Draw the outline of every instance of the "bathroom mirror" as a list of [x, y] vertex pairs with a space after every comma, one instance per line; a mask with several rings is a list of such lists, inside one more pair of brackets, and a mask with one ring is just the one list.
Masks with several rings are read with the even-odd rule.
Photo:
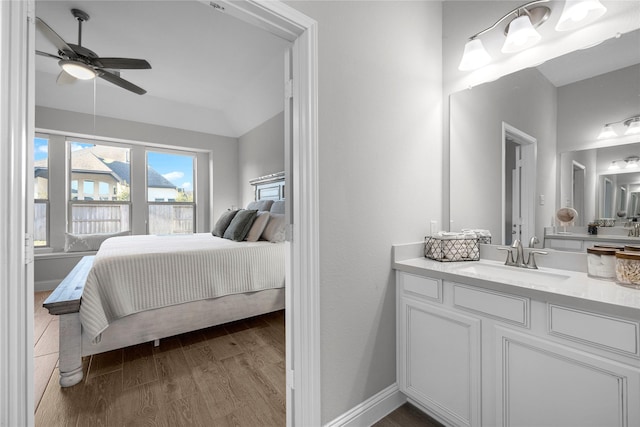
[[640, 135], [638, 142], [583, 150], [577, 150], [561, 153], [560, 159], [560, 184], [561, 202], [565, 207], [574, 204], [572, 197], [573, 188], [569, 182], [572, 178], [571, 164], [580, 162], [590, 166], [585, 168], [584, 180], [585, 212], [584, 224], [595, 219], [604, 218], [613, 218], [622, 222], [640, 215], [634, 204], [634, 195], [640, 191], [640, 165], [632, 158], [640, 156]]
[[[598, 194], [598, 178], [604, 171], [594, 173], [596, 167], [594, 155], [581, 151], [592, 148], [640, 142], [640, 138], [623, 137], [604, 141], [597, 140], [597, 135], [604, 124], [640, 113], [640, 77], [640, 29], [608, 40], [599, 45], [550, 60], [538, 67], [526, 69], [451, 95], [450, 104], [450, 229], [475, 228], [490, 229], [493, 244], [508, 244], [516, 237], [526, 242], [533, 235], [542, 236], [544, 227], [555, 223], [554, 214], [559, 207], [575, 207], [579, 214], [577, 225], [584, 225], [604, 211], [604, 196]], [[524, 149], [530, 148], [534, 178], [526, 178], [528, 172], [516, 168], [506, 169], [514, 143]], [[615, 214], [619, 198], [615, 181], [611, 183], [609, 212]], [[505, 129], [514, 129], [528, 139], [524, 141], [511, 138]], [[524, 219], [521, 225], [509, 218], [510, 211]], [[625, 189], [630, 202], [633, 189], [631, 185]], [[520, 186], [519, 191], [514, 191], [514, 185]]]

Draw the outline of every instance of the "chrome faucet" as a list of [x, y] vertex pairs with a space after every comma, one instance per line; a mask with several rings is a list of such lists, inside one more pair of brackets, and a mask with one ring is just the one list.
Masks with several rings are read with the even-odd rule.
[[519, 267], [523, 267], [525, 266], [524, 261], [524, 253], [522, 244], [520, 240], [516, 239], [512, 244], [511, 247], [516, 250], [516, 253], [515, 266]]
[[[504, 265], [532, 269], [538, 269], [535, 259], [535, 254], [547, 255], [547, 252], [533, 249], [535, 244], [539, 242], [538, 238], [534, 236], [531, 239], [529, 245], [530, 249], [526, 263], [524, 261], [524, 250], [520, 240], [516, 239], [510, 247], [499, 247], [496, 249], [507, 251], [507, 258]], [[516, 249], [516, 259], [513, 258], [513, 249]]]

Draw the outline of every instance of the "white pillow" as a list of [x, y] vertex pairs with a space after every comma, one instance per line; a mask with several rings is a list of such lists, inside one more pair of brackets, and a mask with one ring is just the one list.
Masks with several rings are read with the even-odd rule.
[[254, 242], [259, 240], [263, 232], [269, 221], [269, 212], [265, 211], [258, 212], [255, 220], [245, 239], [245, 240], [250, 242]]
[[131, 234], [129, 230], [124, 232], [114, 233], [90, 234], [79, 234], [65, 233], [65, 243], [64, 252], [70, 252], [97, 251], [102, 243], [102, 242], [111, 237], [122, 236], [126, 236]]
[[261, 240], [266, 240], [272, 242], [281, 242], [285, 240], [285, 233], [286, 227], [284, 214], [279, 214], [269, 213], [269, 221], [262, 234]]
[[272, 205], [270, 209], [270, 212], [278, 214], [284, 214], [285, 212], [285, 201], [283, 200], [281, 201], [275, 201]]

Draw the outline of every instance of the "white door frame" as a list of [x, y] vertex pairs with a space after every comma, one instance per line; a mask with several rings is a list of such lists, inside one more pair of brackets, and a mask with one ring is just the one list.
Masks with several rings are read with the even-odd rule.
[[[502, 221], [501, 221], [503, 233], [505, 229], [506, 219], [505, 211], [506, 207], [505, 189], [506, 177], [505, 165], [506, 163], [506, 146], [507, 136], [511, 137], [516, 143], [520, 145], [522, 160], [522, 175], [520, 185], [523, 204], [522, 205], [522, 220], [521, 235], [524, 242], [528, 244], [529, 239], [535, 235], [535, 209], [536, 187], [536, 169], [537, 139], [503, 121], [502, 123]], [[502, 239], [503, 245], [506, 238], [507, 237], [503, 234]]]
[[[0, 2], [0, 53], [4, 59], [0, 65], [0, 117], [2, 186], [5, 203], [10, 209], [0, 210], [0, 237], [8, 246], [0, 255], [3, 268], [0, 294], [0, 425], [32, 425], [34, 409], [33, 382], [33, 263], [27, 262], [34, 243], [24, 240], [32, 227], [30, 208], [33, 204], [32, 189], [29, 189], [31, 165], [30, 149], [34, 135], [35, 87], [34, 0]], [[224, 12], [285, 38], [293, 43], [294, 100], [291, 166], [286, 172], [287, 186], [291, 188], [293, 213], [287, 270], [287, 425], [307, 426], [320, 425], [320, 378], [318, 202], [317, 109], [317, 22], [279, 1], [242, 0], [238, 1], [223, 0], [216, 2], [202, 1]]]
[[35, 27], [27, 18], [33, 16], [34, 1], [0, 1], [0, 53], [3, 59], [0, 65], [0, 186], [5, 208], [0, 210], [0, 240], [5, 245], [0, 252], [0, 426], [30, 426], [34, 421], [33, 350], [33, 242], [28, 240], [33, 228], [33, 181], [32, 154], [34, 127], [35, 47], [34, 43]]
[[[585, 207], [585, 180], [586, 166], [574, 160], [572, 162], [571, 185], [571, 207], [577, 210], [578, 214], [578, 219], [576, 222], [576, 226], [584, 226]], [[580, 171], [580, 179], [576, 181], [576, 171]], [[580, 191], [576, 192], [578, 186], [580, 187]]]

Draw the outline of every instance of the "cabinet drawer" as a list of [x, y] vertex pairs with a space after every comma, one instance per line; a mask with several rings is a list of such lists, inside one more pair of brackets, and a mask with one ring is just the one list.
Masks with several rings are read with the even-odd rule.
[[606, 316], [590, 312], [549, 304], [548, 309], [549, 322], [548, 323], [549, 333], [567, 339], [620, 354], [640, 358], [639, 340], [640, 328], [639, 322], [614, 317]]
[[484, 289], [473, 288], [458, 284], [453, 284], [454, 301], [454, 305], [459, 308], [469, 310], [494, 318], [524, 327], [529, 327], [529, 310], [530, 302], [528, 298], [520, 297]]
[[416, 295], [440, 302], [442, 301], [442, 281], [437, 279], [428, 278], [407, 273], [400, 273], [401, 284], [404, 292], [408, 294], [412, 294]]

